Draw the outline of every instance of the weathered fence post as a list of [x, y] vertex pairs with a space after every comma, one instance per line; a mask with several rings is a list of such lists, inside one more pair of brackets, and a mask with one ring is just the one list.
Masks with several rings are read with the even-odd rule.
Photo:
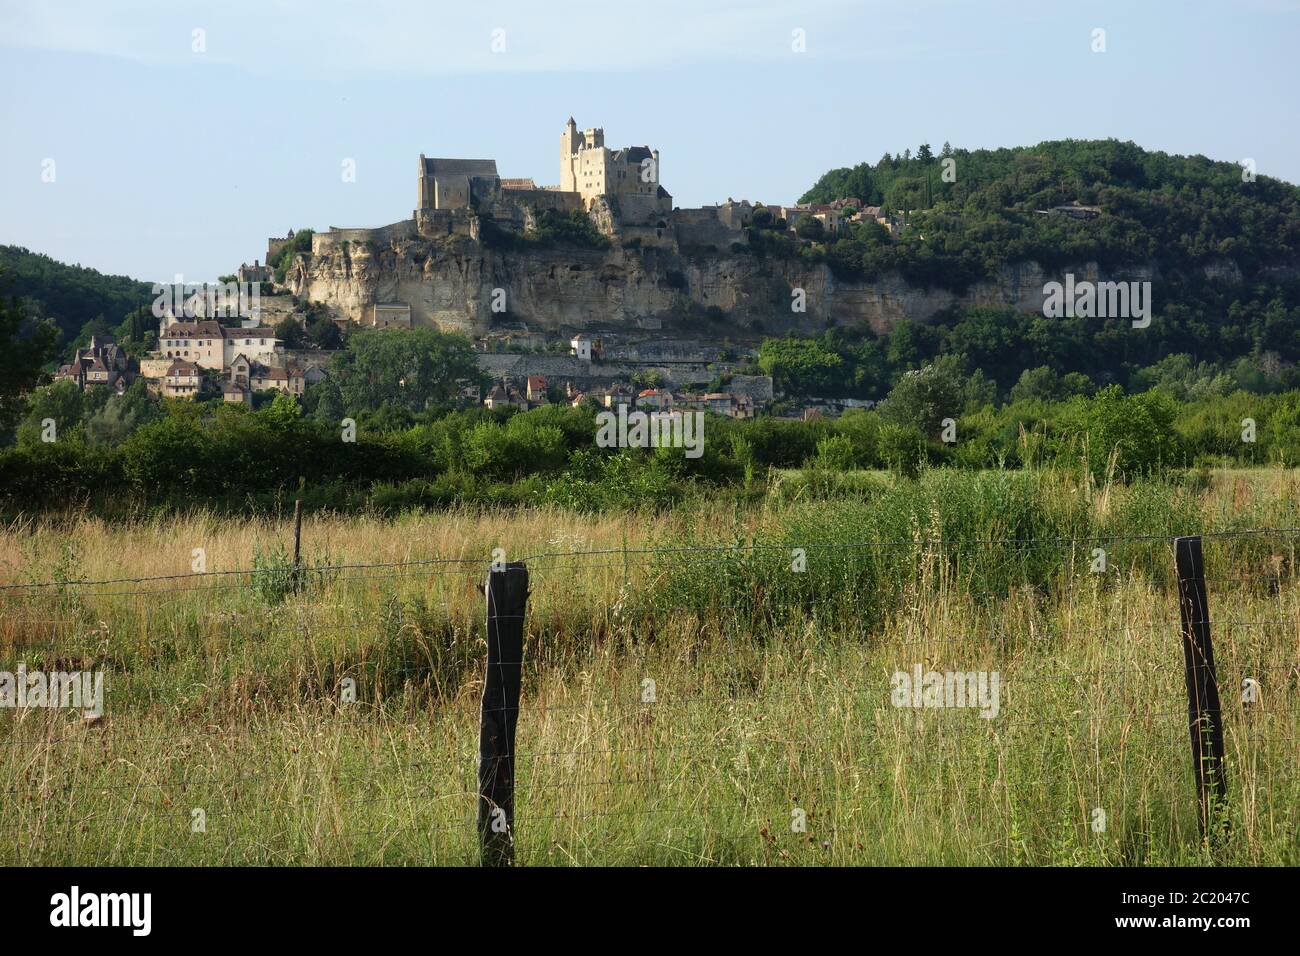
[[528, 573], [524, 562], [514, 562], [491, 568], [485, 589], [487, 612], [487, 663], [481, 709], [480, 735], [478, 825], [483, 866], [511, 865], [514, 858], [514, 814], [515, 744], [520, 690], [524, 621], [528, 591]]
[[1179, 593], [1190, 735], [1193, 765], [1198, 792], [1202, 835], [1211, 834], [1215, 811], [1227, 798], [1222, 718], [1211, 636], [1207, 589], [1205, 581], [1201, 537], [1177, 537], [1174, 542]]
[[302, 579], [300, 557], [301, 551], [301, 529], [302, 503], [300, 498], [295, 500], [294, 523], [293, 568], [293, 589], [296, 594], [301, 588]]

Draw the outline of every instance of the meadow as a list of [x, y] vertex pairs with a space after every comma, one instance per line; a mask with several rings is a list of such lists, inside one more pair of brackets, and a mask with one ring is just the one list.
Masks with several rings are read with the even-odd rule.
[[[760, 497], [687, 500], [668, 510], [585, 513], [554, 507], [307, 515], [302, 526], [302, 572], [293, 568], [287, 520], [199, 512], [110, 520], [77, 512], [13, 518], [0, 534], [0, 670], [103, 670], [107, 687], [102, 717], [44, 708], [0, 710], [0, 864], [477, 864], [476, 763], [485, 648], [483, 582], [494, 547], [530, 568], [514, 841], [519, 865], [1300, 864], [1300, 584], [1300, 471], [1263, 468], [1180, 473], [1115, 485], [1059, 470], [983, 471], [925, 470], [916, 478], [812, 469], [771, 475]], [[1203, 533], [1227, 742], [1229, 791], [1221, 840], [1201, 839], [1190, 756], [1171, 535]], [[892, 679], [914, 669], [997, 672], [1002, 690], [998, 713], [894, 706]]]

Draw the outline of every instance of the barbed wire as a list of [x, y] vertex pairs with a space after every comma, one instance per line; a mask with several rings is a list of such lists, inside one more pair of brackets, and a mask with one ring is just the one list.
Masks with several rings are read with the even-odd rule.
[[[674, 546], [623, 548], [579, 549], [535, 553], [511, 560], [535, 564], [539, 570], [546, 566], [540, 562], [594, 556], [736, 554], [768, 551], [786, 553], [796, 548], [807, 550], [856, 550], [918, 548], [964, 549], [971, 548], [1003, 549], [1013, 545], [1040, 550], [1046, 545], [1076, 545], [1109, 542], [1172, 543], [1183, 535], [1124, 535], [1114, 534], [1066, 537], [970, 539], [955, 538], [879, 539], [844, 542], [825, 541]], [[483, 571], [494, 565], [494, 558], [434, 556], [389, 562], [287, 565], [128, 577], [89, 579], [68, 578], [45, 581], [12, 582], [0, 584], [0, 592], [50, 588], [92, 587], [128, 583], [133, 584], [230, 576], [257, 576], [296, 574], [328, 574], [352, 570], [392, 570], [450, 564]], [[1193, 536], [1208, 540], [1278, 537], [1300, 537], [1300, 527], [1247, 529], [1203, 532]]]
[[[454, 652], [442, 646], [434, 659], [392, 667], [381, 657], [341, 662], [322, 647], [323, 660], [277, 666], [259, 677], [295, 690], [298, 700], [321, 705], [315, 711], [266, 709], [247, 722], [185, 726], [186, 715], [128, 708], [119, 714], [109, 711], [94, 725], [24, 719], [5, 722], [7, 747], [30, 747], [10, 765], [15, 778], [0, 796], [26, 814], [26, 803], [39, 803], [40, 813], [64, 811], [81, 826], [96, 818], [125, 824], [124, 810], [145, 821], [191, 816], [192, 809], [177, 809], [178, 801], [215, 800], [204, 817], [235, 822], [282, 817], [304, 826], [300, 808], [267, 800], [267, 793], [309, 785], [328, 798], [309, 820], [332, 819], [346, 810], [401, 804], [413, 815], [440, 817], [440, 805], [477, 807], [481, 799], [474, 770], [479, 753], [462, 748], [479, 716], [508, 711], [520, 715], [522, 732], [514, 751], [496, 755], [514, 762], [521, 778], [513, 791], [521, 808], [552, 794], [606, 794], [626, 788], [643, 801], [654, 794], [672, 795], [672, 807], [598, 808], [576, 805], [551, 815], [526, 813], [525, 828], [546, 821], [586, 822], [594, 817], [730, 812], [759, 799], [731, 779], [738, 802], [702, 807], [691, 804], [701, 774], [767, 774], [764, 787], [797, 787], [810, 797], [810, 780], [833, 778], [829, 799], [844, 801], [843, 779], [863, 777], [878, 785], [880, 767], [860, 766], [881, 744], [925, 737], [925, 746], [896, 748], [892, 757], [959, 771], [971, 735], [1025, 754], [1040, 750], [1044, 757], [1080, 752], [1091, 775], [1115, 754], [1159, 752], [1172, 762], [1186, 759], [1175, 747], [1188, 739], [1190, 711], [1144, 692], [1165, 684], [1174, 696], [1187, 674], [1174, 660], [1126, 661], [1045, 671], [1035, 659], [984, 662], [999, 672], [999, 716], [984, 720], [977, 703], [967, 708], [890, 706], [889, 666], [907, 667], [875, 660], [880, 679], [867, 683], [808, 686], [786, 693], [761, 692], [761, 686], [727, 690], [729, 676], [743, 684], [752, 678], [742, 672], [705, 674], [713, 681], [675, 694], [667, 681], [651, 700], [637, 698], [638, 689], [552, 704], [543, 688], [516, 706], [474, 707], [455, 688], [477, 686], [477, 680], [454, 681], [446, 697], [442, 693], [448, 667], [454, 674], [480, 665], [482, 641], [475, 639]], [[1081, 575], [1089, 560], [1071, 556], [1044, 578], [1034, 559], [1045, 553], [1100, 543], [1169, 544], [1172, 535], [1102, 535], [1072, 538], [928, 539], [545, 551], [522, 559], [544, 581], [563, 570], [621, 572], [626, 585], [633, 567], [651, 566], [735, 556], [788, 555], [793, 546], [809, 551], [910, 551], [938, 561], [994, 556], [1003, 563], [995, 569], [895, 568], [882, 575], [878, 566], [843, 567], [846, 582], [862, 576], [890, 597], [951, 590], [989, 611], [989, 628], [952, 623], [919, 617], [919, 629], [936, 631], [914, 639], [907, 628], [896, 634], [876, 626], [869, 652], [875, 656], [907, 648], [992, 642], [1016, 648], [1102, 635], [1120, 636], [1127, 648], [1134, 633], [1178, 632], [1206, 625], [1220, 631], [1300, 628], [1300, 612], [1288, 614], [1279, 599], [1277, 619], [1229, 615], [1204, 619], [1164, 617], [1085, 628], [1041, 618], [1037, 612], [1004, 628], [992, 623], [992, 614], [1024, 588], [1043, 590], [1067, 602], [1058, 607], [1074, 612], [1078, 595], [1097, 596], [1117, 579], [1139, 575], [1147, 558], [1150, 576], [1171, 584], [1179, 578], [1172, 566], [1157, 567], [1158, 552], [1152, 546], [1131, 562], [1111, 559], [1110, 573]], [[5, 602], [31, 593], [71, 600], [131, 596], [176, 604], [189, 592], [207, 593], [259, 588], [273, 574], [272, 584], [311, 587], [417, 576], [426, 581], [480, 583], [491, 565], [477, 558], [438, 557], [389, 562], [238, 569], [192, 574], [0, 583], [3, 626], [90, 628], [82, 640], [107, 639], [109, 630], [76, 617], [30, 618], [20, 612], [28, 605]], [[1266, 648], [1220, 649], [1217, 670], [1226, 683], [1243, 677], [1269, 682], [1267, 703], [1231, 700], [1221, 711], [1239, 716], [1228, 732], [1228, 757], [1257, 773], [1279, 746], [1300, 739], [1294, 695], [1276, 692], [1275, 674], [1300, 678], [1300, 661], [1260, 661]], [[409, 609], [400, 601], [391, 612], [348, 620], [308, 621], [303, 613], [266, 611], [242, 621], [238, 611], [195, 623], [203, 632], [148, 635], [137, 647], [181, 641], [230, 642], [277, 633], [302, 636], [362, 629], [411, 630], [416, 636], [465, 623], [446, 601]], [[730, 603], [706, 600], [659, 604], [617, 601], [582, 609], [634, 629], [663, 616], [685, 626], [690, 620], [731, 614], [750, 622], [777, 614], [807, 615], [806, 594], [788, 586]], [[738, 707], [770, 716], [787, 703], [811, 701], [836, 709], [862, 703], [855, 720], [844, 720], [860, 753], [840, 752], [841, 736], [825, 740], [790, 732], [819, 720], [817, 714], [799, 713], [780, 738], [712, 718], [734, 719]], [[337, 733], [318, 756], [338, 763], [279, 763], [249, 749], [249, 736], [262, 731], [280, 733], [287, 745], [300, 741], [282, 721], [289, 716], [334, 718], [322, 728]], [[384, 702], [408, 689], [413, 680], [433, 691], [446, 706], [434, 711], [445, 721], [436, 737], [412, 739], [410, 722], [420, 711], [391, 711]], [[1300, 579], [1295, 556], [1273, 554], [1273, 571], [1253, 574], [1206, 573], [1211, 584], [1264, 586], [1276, 601], [1281, 583]], [[346, 831], [350, 837], [391, 839], [407, 830], [425, 838], [455, 832], [468, 844], [475, 837], [474, 813], [464, 813], [463, 821], [441, 827], [416, 824]], [[361, 731], [395, 743], [375, 721], [403, 721], [408, 736], [394, 745], [394, 760], [376, 761], [354, 735]], [[348, 703], [310, 693], [356, 676], [393, 692]], [[1215, 531], [1199, 536], [1208, 541], [1286, 540], [1289, 547], [1300, 545], [1300, 528]], [[538, 601], [525, 615], [505, 615], [488, 606], [489, 624], [530, 620], [535, 639], [563, 612]], [[527, 639], [525, 660], [493, 662], [503, 668], [548, 668], [556, 659]], [[910, 778], [902, 786], [907, 797], [949, 796], [954, 792], [951, 778], [933, 785]], [[561, 714], [579, 717], [571, 747], [545, 749], [553, 736], [565, 733]], [[1098, 683], [1119, 682], [1118, 700], [1093, 701]], [[46, 758], [64, 748], [79, 748], [77, 764], [51, 762]], [[131, 759], [128, 747], [150, 748], [158, 766]], [[1048, 716], [1033, 716], [1044, 703], [1060, 711], [1081, 702], [1087, 706]], [[171, 661], [159, 657], [157, 671], [146, 666], [122, 673], [165, 673]], [[152, 701], [167, 694], [150, 689], [127, 699]], [[263, 847], [277, 836], [268, 830], [247, 845]], [[1095, 605], [1080, 613], [1115, 614], [1113, 605]], [[604, 775], [586, 780], [578, 767], [604, 768]], [[1024, 553], [1026, 565], [1006, 560], [1006, 551]], [[147, 724], [171, 720], [172, 725], [149, 734]], [[992, 577], [1001, 582], [985, 591], [973, 586]], [[822, 762], [811, 768], [800, 763], [810, 752]], [[134, 779], [117, 781], [106, 774], [135, 773]], [[429, 649], [416, 645], [402, 651], [415, 655]], [[438, 790], [454, 779], [462, 781], [457, 789]], [[547, 782], [547, 767], [562, 779]], [[221, 762], [232, 753], [244, 761]], [[119, 585], [164, 585], [119, 589]], [[561, 596], [572, 607], [574, 593]], [[1207, 663], [1192, 670], [1208, 674]], [[1286, 771], [1294, 773], [1294, 752]]]

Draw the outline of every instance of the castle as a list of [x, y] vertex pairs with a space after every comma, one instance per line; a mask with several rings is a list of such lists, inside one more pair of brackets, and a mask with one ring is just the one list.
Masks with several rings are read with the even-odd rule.
[[[451, 295], [450, 286], [408, 281], [395, 274], [373, 273], [379, 254], [392, 250], [402, 263], [421, 242], [446, 251], [466, 241], [499, 247], [504, 236], [544, 233], [548, 217], [582, 215], [608, 240], [612, 256], [635, 256], [648, 248], [672, 255], [690, 249], [722, 251], [747, 242], [746, 231], [755, 207], [744, 200], [690, 209], [674, 208], [672, 195], [661, 184], [660, 150], [645, 145], [609, 148], [602, 127], [580, 130], [571, 116], [560, 133], [559, 183], [539, 186], [531, 177], [502, 177], [495, 159], [430, 157], [420, 153], [417, 171], [417, 202], [410, 218], [384, 226], [367, 228], [331, 228], [312, 233], [311, 251], [298, 254], [286, 272], [285, 284], [293, 294], [330, 305], [335, 318], [377, 327], [404, 327], [429, 324], [465, 329], [487, 315], [486, 297], [497, 284], [484, 286], [470, 310], [441, 301]], [[356, 288], [342, 299], [315, 287], [315, 270], [330, 262], [348, 263], [344, 271], [375, 276], [374, 284]], [[268, 240], [267, 262], [292, 239], [292, 235]], [[433, 259], [425, 256], [423, 269], [432, 268]]]
[[570, 117], [562, 134], [560, 153], [561, 175], [559, 190], [579, 193], [587, 211], [601, 197], [617, 197], [626, 216], [629, 204], [637, 209], [655, 212], [671, 212], [671, 197], [659, 183], [659, 151], [643, 146], [612, 150], [604, 145], [604, 129], [594, 128], [578, 133], [574, 119]]
[[537, 188], [531, 178], [501, 179], [494, 159], [452, 159], [419, 157], [417, 218], [433, 210], [485, 209], [503, 201], [540, 204], [544, 208], [591, 211], [598, 203], [616, 200], [620, 221], [637, 222], [672, 211], [672, 196], [659, 184], [659, 152], [643, 145], [612, 150], [605, 146], [603, 128], [591, 128], [579, 133], [572, 116], [561, 135], [559, 186]]

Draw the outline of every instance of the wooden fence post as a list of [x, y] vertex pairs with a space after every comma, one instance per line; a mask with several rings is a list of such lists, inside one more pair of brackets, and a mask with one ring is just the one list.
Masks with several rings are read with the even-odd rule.
[[302, 503], [300, 498], [295, 500], [294, 523], [293, 568], [293, 589], [296, 594], [300, 589], [302, 580], [300, 556], [301, 552], [301, 529]]
[[487, 663], [481, 709], [478, 780], [479, 785], [478, 828], [483, 866], [509, 866], [514, 860], [514, 814], [515, 746], [520, 690], [524, 621], [528, 591], [528, 572], [524, 562], [512, 562], [490, 570], [485, 590], [487, 613]]
[[1213, 833], [1215, 812], [1227, 799], [1222, 718], [1211, 636], [1207, 589], [1205, 581], [1201, 537], [1177, 537], [1174, 542], [1178, 584], [1192, 757], [1198, 793], [1202, 836]]

